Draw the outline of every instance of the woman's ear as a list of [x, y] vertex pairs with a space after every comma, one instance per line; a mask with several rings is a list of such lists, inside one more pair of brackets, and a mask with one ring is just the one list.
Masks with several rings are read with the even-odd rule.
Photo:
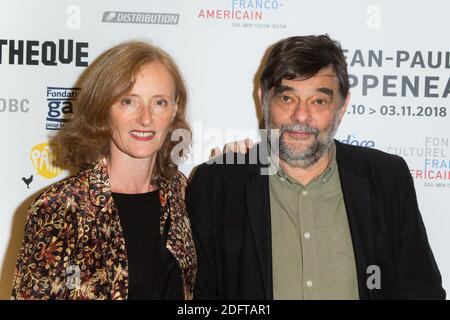
[[178, 109], [178, 105], [175, 105], [174, 111], [172, 116], [171, 121], [173, 121], [176, 116]]

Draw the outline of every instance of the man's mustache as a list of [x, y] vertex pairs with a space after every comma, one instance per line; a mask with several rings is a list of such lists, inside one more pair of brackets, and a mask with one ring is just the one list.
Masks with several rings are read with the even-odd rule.
[[308, 125], [300, 124], [290, 124], [288, 125], [284, 125], [279, 128], [280, 136], [280, 138], [284, 134], [289, 131], [301, 131], [307, 133], [312, 133], [316, 138], [319, 134], [319, 130]]

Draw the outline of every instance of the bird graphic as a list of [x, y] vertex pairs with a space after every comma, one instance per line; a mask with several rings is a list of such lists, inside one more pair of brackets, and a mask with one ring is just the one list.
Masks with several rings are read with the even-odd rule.
[[23, 177], [22, 178], [22, 179], [27, 186], [27, 188], [31, 188], [29, 186], [33, 180], [33, 175], [32, 175], [27, 179]]

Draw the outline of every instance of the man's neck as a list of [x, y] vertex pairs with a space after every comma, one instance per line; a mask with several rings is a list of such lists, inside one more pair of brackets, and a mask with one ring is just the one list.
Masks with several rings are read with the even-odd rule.
[[304, 186], [308, 184], [317, 177], [324, 172], [331, 162], [333, 157], [332, 148], [330, 148], [318, 161], [310, 166], [305, 168], [293, 166], [284, 161], [280, 159], [280, 166], [286, 173]]

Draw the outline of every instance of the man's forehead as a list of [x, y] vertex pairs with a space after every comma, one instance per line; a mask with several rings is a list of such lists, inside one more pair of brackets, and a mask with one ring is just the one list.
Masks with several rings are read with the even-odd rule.
[[338, 79], [336, 74], [332, 71], [329, 72], [323, 73], [318, 73], [314, 75], [310, 76], [306, 76], [302, 77], [302, 76], [295, 78], [291, 79], [283, 78], [281, 82], [282, 83], [296, 82], [309, 81], [307, 80], [314, 81], [321, 81], [319, 80], [335, 82], [337, 83]]
[[288, 91], [296, 93], [305, 94], [314, 94], [319, 92], [324, 93], [330, 96], [333, 96], [339, 92], [339, 86], [337, 76], [332, 72], [322, 74], [305, 79], [298, 78], [294, 79], [283, 79], [279, 85], [273, 88], [275, 94], [277, 94]]
[[306, 75], [304, 76], [300, 75], [299, 77], [291, 79], [283, 78], [281, 82], [286, 81], [303, 81], [313, 79], [336, 79], [337, 81], [337, 75], [332, 66], [328, 66], [321, 69], [316, 73], [312, 75]]
[[334, 89], [338, 90], [338, 80], [336, 75], [330, 74], [326, 74], [324, 75], [315, 76], [307, 78], [283, 79], [278, 87], [283, 87], [286, 89], [290, 88], [293, 89], [299, 89], [303, 87], [304, 89], [308, 88], [313, 89], [317, 89], [323, 87]]

